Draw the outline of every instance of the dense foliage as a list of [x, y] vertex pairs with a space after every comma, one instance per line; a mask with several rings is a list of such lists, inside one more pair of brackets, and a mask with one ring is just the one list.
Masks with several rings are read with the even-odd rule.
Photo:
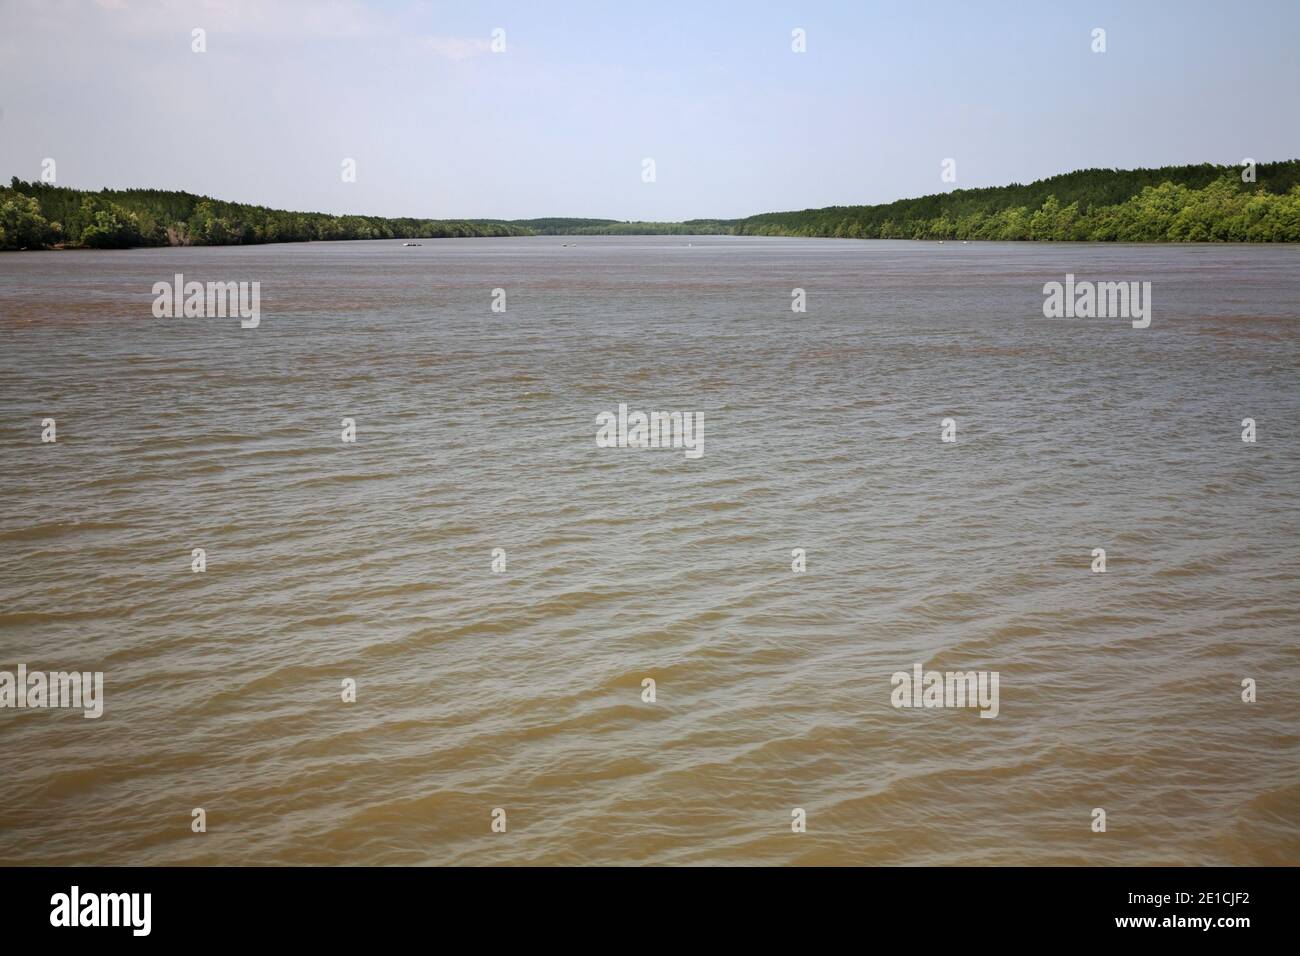
[[40, 248], [55, 245], [106, 248], [172, 245], [220, 245], [346, 239], [546, 235], [700, 235], [716, 234], [864, 238], [1114, 241], [1300, 241], [1300, 160], [1258, 164], [1255, 182], [1243, 182], [1239, 168], [1209, 164], [1132, 170], [1082, 170], [1023, 185], [954, 191], [880, 205], [835, 207], [758, 215], [739, 220], [690, 220], [682, 222], [626, 222], [606, 219], [438, 220], [301, 213], [220, 201], [184, 192], [136, 189], [90, 192], [13, 179], [9, 188], [0, 188], [0, 249]]
[[1300, 241], [1300, 160], [1257, 165], [1255, 182], [1242, 182], [1240, 168], [1207, 164], [1146, 170], [1083, 170], [1024, 185], [956, 191], [872, 206], [833, 207], [753, 216], [736, 223], [736, 234], [860, 238], [1130, 241]]
[[91, 192], [33, 182], [27, 183], [14, 178], [9, 188], [0, 188], [0, 249], [37, 248], [54, 244], [100, 248], [175, 245], [224, 245], [317, 240], [527, 235], [532, 231], [505, 223], [469, 222], [291, 212], [238, 203], [230, 203], [179, 191], [134, 189]]

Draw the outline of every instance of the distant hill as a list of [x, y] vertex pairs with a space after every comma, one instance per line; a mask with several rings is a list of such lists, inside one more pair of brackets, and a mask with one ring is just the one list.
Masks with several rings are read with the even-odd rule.
[[87, 191], [17, 180], [0, 190], [0, 249], [40, 248], [55, 245], [101, 248], [172, 245], [220, 245], [343, 239], [477, 237], [548, 235], [741, 235], [915, 239], [1123, 241], [1209, 241], [1300, 242], [1300, 160], [1257, 164], [1253, 181], [1243, 181], [1241, 167], [1206, 164], [1130, 170], [1087, 169], [1026, 184], [953, 191], [877, 205], [841, 206], [762, 214], [734, 220], [695, 219], [682, 222], [641, 222], [583, 218], [440, 220], [292, 212], [218, 200], [185, 192], [142, 189]]
[[1209, 164], [1129, 170], [1089, 169], [1055, 176], [1029, 184], [961, 190], [869, 206], [842, 206], [755, 215], [741, 220], [734, 225], [735, 234], [860, 238], [1139, 241], [1300, 241], [1300, 160], [1257, 164], [1254, 182], [1242, 182], [1242, 168]]
[[671, 234], [683, 235], [730, 234], [737, 220], [690, 220], [682, 222], [654, 222], [593, 219], [550, 218], [546, 219], [512, 220], [511, 224], [525, 227], [540, 235], [648, 235]]

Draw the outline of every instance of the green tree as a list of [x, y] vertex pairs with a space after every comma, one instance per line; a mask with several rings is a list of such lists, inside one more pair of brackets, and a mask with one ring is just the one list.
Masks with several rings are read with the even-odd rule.
[[107, 208], [93, 210], [91, 223], [84, 228], [78, 240], [80, 245], [89, 248], [129, 248], [141, 244], [142, 238], [138, 222], [135, 215], [109, 202]]
[[20, 194], [8, 196], [0, 205], [0, 230], [4, 236], [2, 247], [11, 249], [42, 248], [54, 240], [54, 232], [42, 214], [39, 202], [34, 198]]

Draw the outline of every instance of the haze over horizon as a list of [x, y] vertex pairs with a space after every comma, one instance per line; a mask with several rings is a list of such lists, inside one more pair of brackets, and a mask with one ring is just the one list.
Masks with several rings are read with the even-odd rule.
[[[1245, 13], [1207, 3], [1091, 3], [1085, 13], [1007, 2], [976, 10], [954, 2], [898, 11], [875, 3], [845, 12], [792, 3], [726, 4], [717, 10], [670, 3], [643, 10], [577, 2], [549, 12], [518, 3], [453, 4], [237, 0], [207, 3], [117, 0], [0, 0], [0, 178], [39, 179], [44, 158], [56, 160], [59, 186], [178, 189], [282, 209], [391, 216], [515, 219], [554, 216], [649, 220], [741, 217], [762, 212], [881, 202], [942, 191], [1031, 181], [1081, 168], [1270, 161], [1300, 156], [1300, 129], [1279, 119], [1279, 103], [1300, 88], [1300, 5], [1279, 1], [1252, 5]], [[791, 51], [793, 29], [806, 30], [807, 53]], [[941, 162], [956, 160], [956, 183], [940, 181]], [[206, 53], [191, 51], [193, 28], [206, 30]], [[1106, 29], [1106, 53], [1091, 51], [1091, 32]], [[356, 159], [356, 182], [341, 181], [343, 159]], [[641, 181], [645, 158], [655, 161], [656, 182]], [[505, 30], [505, 52], [490, 49], [495, 29]]]

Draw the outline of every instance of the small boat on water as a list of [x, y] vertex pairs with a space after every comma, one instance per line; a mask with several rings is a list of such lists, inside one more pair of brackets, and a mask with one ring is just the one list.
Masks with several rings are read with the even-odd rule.
[[417, 246], [421, 246], [423, 243], [415, 242], [404, 242], [403, 245], [407, 247]]

